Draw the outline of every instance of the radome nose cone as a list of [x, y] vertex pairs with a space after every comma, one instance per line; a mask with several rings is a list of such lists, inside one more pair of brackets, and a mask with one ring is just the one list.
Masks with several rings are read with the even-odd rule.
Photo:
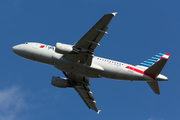
[[13, 46], [12, 49], [12, 51], [16, 54], [17, 54], [18, 48], [17, 46]]
[[12, 49], [12, 50], [15, 54], [20, 55], [22, 52], [22, 45], [15, 45], [17, 46], [13, 46]]

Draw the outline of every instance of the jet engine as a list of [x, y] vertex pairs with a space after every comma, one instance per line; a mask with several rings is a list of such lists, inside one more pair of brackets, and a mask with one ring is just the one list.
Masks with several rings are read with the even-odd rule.
[[52, 78], [51, 85], [57, 87], [64, 88], [69, 87], [73, 87], [71, 84], [70, 85], [67, 79], [68, 78], [63, 78], [54, 76]]
[[73, 52], [73, 50], [72, 45], [65, 44], [61, 43], [56, 43], [55, 52], [62, 54], [69, 54]]

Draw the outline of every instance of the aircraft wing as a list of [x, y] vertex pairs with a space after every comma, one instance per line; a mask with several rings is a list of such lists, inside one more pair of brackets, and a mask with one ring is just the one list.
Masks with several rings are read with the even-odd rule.
[[63, 72], [66, 77], [67, 77], [69, 82], [74, 86], [74, 88], [84, 102], [88, 107], [88, 108], [93, 110], [97, 112], [99, 115], [100, 110], [98, 110], [95, 104], [96, 104], [96, 103], [92, 95], [92, 93], [89, 88], [89, 78], [76, 75], [71, 73]]
[[105, 14], [91, 29], [78, 41], [74, 44], [73, 49], [73, 50], [77, 52], [79, 54], [64, 55], [65, 58], [70, 60], [73, 61], [84, 63], [90, 65], [92, 60], [92, 56], [97, 45], [101, 45], [99, 43], [104, 34], [107, 34], [108, 25], [111, 20], [117, 13], [107, 13], [109, 14]]
[[107, 25], [108, 25], [112, 18], [112, 17], [116, 15], [116, 13], [107, 13], [109, 14], [105, 14], [91, 29], [76, 43], [75, 44], [74, 46], [78, 48], [84, 49], [88, 51], [93, 53], [95, 48], [96, 48], [97, 45], [99, 45], [99, 43], [104, 34], [107, 34], [107, 29], [108, 29]]
[[74, 88], [79, 95], [87, 106], [88, 106], [88, 108], [93, 110], [97, 112], [99, 112], [95, 104], [96, 102], [93, 97], [92, 94], [92, 93], [87, 85], [77, 85], [79, 86], [74, 86]]

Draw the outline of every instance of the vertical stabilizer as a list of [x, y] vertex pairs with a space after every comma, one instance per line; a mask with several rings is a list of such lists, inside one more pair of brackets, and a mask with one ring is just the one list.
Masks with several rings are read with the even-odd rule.
[[151, 66], [157, 63], [160, 59], [164, 58], [165, 59], [169, 59], [167, 58], [171, 55], [170, 54], [163, 52], [162, 52], [158, 54], [143, 62], [137, 65], [137, 67], [138, 67], [142, 68], [146, 70], [147, 69]]
[[156, 79], [156, 78], [160, 73], [167, 61], [170, 55], [170, 54], [163, 52], [160, 53], [149, 59], [143, 62], [136, 66], [137, 67], [143, 70], [144, 75], [146, 75], [154, 79], [153, 81], [147, 81], [147, 83], [153, 91], [154, 93], [159, 94], [160, 94], [158, 82]]
[[146, 68], [145, 73], [151, 74], [156, 76], [160, 74], [160, 73], [167, 61], [167, 59], [163, 58], [161, 59], [157, 62], [151, 66], [147, 69]]

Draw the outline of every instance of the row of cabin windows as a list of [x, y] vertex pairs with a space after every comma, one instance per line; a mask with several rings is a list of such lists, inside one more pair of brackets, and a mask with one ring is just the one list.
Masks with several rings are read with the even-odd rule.
[[[101, 60], [107, 62], [113, 63], [119, 65], [117, 64], [121, 65], [121, 63], [117, 62], [116, 62], [102, 58], [97, 58], [97, 60]], [[122, 63], [122, 65], [123, 65], [123, 64]]]

